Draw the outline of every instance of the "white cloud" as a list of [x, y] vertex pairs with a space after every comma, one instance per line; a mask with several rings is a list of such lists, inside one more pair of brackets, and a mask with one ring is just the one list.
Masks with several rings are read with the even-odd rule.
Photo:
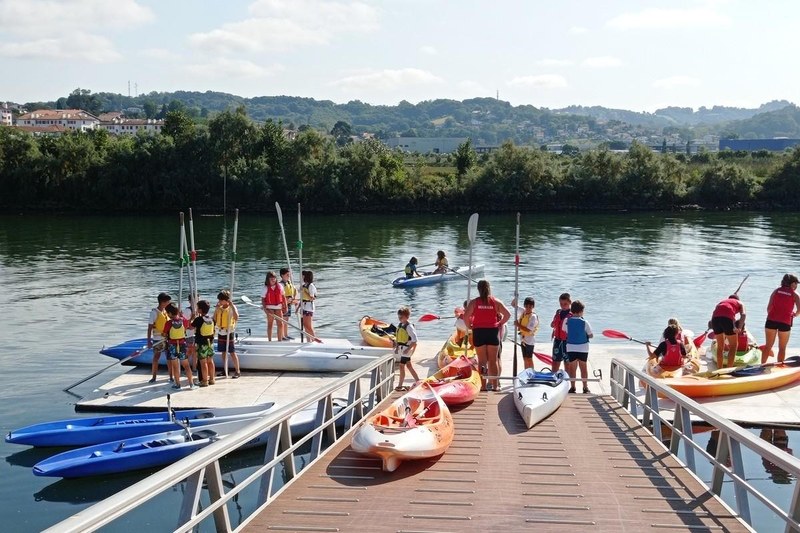
[[204, 63], [200, 63], [190, 64], [184, 67], [185, 72], [197, 77], [215, 79], [226, 78], [243, 79], [268, 77], [285, 69], [281, 64], [275, 64], [268, 66], [263, 66], [247, 60], [231, 59], [225, 59], [220, 58]]
[[730, 18], [712, 7], [707, 6], [684, 9], [672, 9], [650, 8], [637, 12], [623, 13], [609, 20], [607, 26], [614, 29], [626, 30], [633, 29], [658, 29], [705, 28], [725, 26], [731, 23]]
[[377, 71], [369, 71], [352, 75], [333, 81], [330, 85], [348, 90], [359, 89], [392, 90], [415, 85], [424, 85], [439, 84], [443, 82], [441, 78], [427, 71], [413, 68], [403, 69], [385, 69]]
[[433, 56], [438, 55], [438, 50], [433, 46], [425, 45], [427, 46], [421, 46], [419, 49], [421, 53]]
[[141, 5], [135, 0], [77, 0], [63, 1], [41, 0], [0, 0], [0, 28], [11, 33], [28, 36], [35, 34], [50, 35], [55, 34], [66, 34], [78, 30], [105, 28], [124, 28], [151, 21], [155, 17], [149, 8]]
[[254, 16], [241, 21], [223, 24], [220, 28], [190, 35], [189, 42], [194, 46], [217, 53], [259, 52], [284, 50], [299, 46], [328, 44], [337, 34], [375, 31], [378, 27], [378, 14], [375, 8], [365, 3], [350, 1], [299, 0], [259, 0], [250, 5], [249, 12]]
[[548, 74], [541, 75], [535, 75], [516, 77], [507, 83], [508, 86], [513, 87], [524, 87], [548, 89], [557, 88], [563, 88], [568, 86], [567, 80], [562, 75]]
[[620, 58], [609, 56], [600, 56], [598, 57], [590, 57], [583, 60], [581, 64], [585, 67], [592, 68], [613, 68], [622, 66], [623, 62]]
[[547, 58], [536, 61], [536, 64], [540, 66], [550, 67], [554, 67], [567, 66], [573, 65], [573, 60], [566, 60], [550, 58]]
[[141, 51], [140, 54], [141, 56], [161, 61], [174, 61], [180, 59], [180, 55], [170, 50], [162, 48], [148, 48]]
[[484, 96], [493, 93], [491, 89], [480, 83], [470, 80], [464, 80], [456, 83], [460, 93], [468, 95], [471, 97], [478, 96]]
[[100, 36], [82, 33], [74, 33], [68, 37], [55, 37], [15, 43], [0, 43], [0, 56], [21, 59], [37, 59], [78, 60], [99, 63], [113, 62], [121, 58], [120, 54], [116, 51], [113, 44], [109, 39]]
[[665, 89], [672, 89], [680, 87], [686, 87], [699, 86], [701, 83], [699, 79], [684, 75], [677, 75], [665, 78], [654, 81], [652, 85], [654, 88]]
[[568, 33], [575, 35], [585, 34], [589, 31], [587, 28], [578, 26], [574, 26], [569, 28]]

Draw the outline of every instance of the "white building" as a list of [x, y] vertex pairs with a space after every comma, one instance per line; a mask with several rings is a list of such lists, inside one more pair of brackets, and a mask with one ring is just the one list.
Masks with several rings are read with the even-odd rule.
[[13, 116], [11, 111], [8, 107], [7, 103], [4, 103], [0, 109], [0, 126], [11, 126], [13, 123]]
[[64, 110], [37, 110], [21, 115], [17, 120], [16, 125], [26, 127], [36, 127], [61, 126], [67, 131], [83, 131], [95, 129], [100, 122], [97, 117], [85, 111], [77, 109], [66, 109]]
[[106, 130], [113, 135], [135, 135], [140, 132], [152, 134], [155, 133], [160, 133], [164, 124], [163, 120], [147, 119], [127, 119], [119, 117], [109, 121], [100, 122], [98, 127]]
[[456, 151], [459, 145], [465, 143], [468, 138], [434, 138], [412, 137], [397, 137], [384, 140], [385, 144], [394, 149], [399, 149], [405, 152], [414, 152], [422, 154], [433, 153], [451, 153]]

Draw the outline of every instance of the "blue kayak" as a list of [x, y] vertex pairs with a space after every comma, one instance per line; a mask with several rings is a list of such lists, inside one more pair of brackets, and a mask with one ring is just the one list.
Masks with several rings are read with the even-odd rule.
[[[446, 281], [461, 280], [465, 280], [469, 273], [469, 267], [459, 267], [445, 273], [431, 274], [424, 274], [418, 277], [413, 277], [409, 278], [403, 277], [396, 278], [391, 284], [396, 288], [408, 288], [431, 285]], [[476, 265], [472, 267], [472, 275], [474, 280], [474, 276], [482, 274], [484, 269], [484, 265]]]
[[[5, 438], [5, 442], [35, 446], [82, 446], [181, 429], [181, 425], [170, 420], [169, 411], [160, 412], [67, 419], [37, 424], [10, 431]], [[274, 401], [268, 403], [245, 407], [198, 409], [174, 411], [176, 418], [182, 422], [188, 421], [192, 427], [200, 427], [218, 423], [265, 415], [274, 405]]]
[[[258, 418], [251, 418], [241, 420], [212, 424], [199, 429], [177, 430], [103, 443], [71, 450], [55, 455], [37, 463], [33, 468], [33, 473], [38, 476], [59, 477], [69, 478], [110, 474], [133, 470], [157, 467], [173, 463], [206, 446], [255, 422]], [[267, 437], [266, 433], [251, 440], [243, 448], [255, 447], [266, 443]]]

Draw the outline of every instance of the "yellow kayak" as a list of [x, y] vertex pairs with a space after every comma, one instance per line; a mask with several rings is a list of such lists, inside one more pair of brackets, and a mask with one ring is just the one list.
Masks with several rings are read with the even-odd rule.
[[390, 324], [369, 316], [363, 316], [359, 323], [359, 327], [362, 338], [367, 345], [378, 347], [392, 348], [395, 337], [394, 333], [383, 331], [390, 326]]
[[438, 368], [443, 368], [450, 364], [460, 356], [464, 355], [469, 359], [471, 363], [477, 365], [477, 357], [475, 349], [470, 343], [465, 350], [464, 346], [454, 343], [454, 333], [444, 344], [437, 356], [437, 362]]
[[791, 384], [800, 379], [800, 367], [782, 365], [765, 368], [763, 373], [755, 375], [739, 377], [728, 374], [723, 374], [715, 377], [710, 373], [704, 373], [700, 375], [693, 375], [664, 380], [664, 384], [687, 396], [695, 398], [743, 394], [770, 390]]

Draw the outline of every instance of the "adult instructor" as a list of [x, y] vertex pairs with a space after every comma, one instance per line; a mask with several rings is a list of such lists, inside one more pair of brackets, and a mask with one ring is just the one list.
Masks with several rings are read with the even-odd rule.
[[796, 275], [787, 273], [782, 277], [781, 286], [772, 292], [767, 308], [767, 317], [765, 325], [765, 344], [762, 353], [762, 365], [767, 360], [777, 337], [778, 341], [778, 362], [783, 362], [790, 335], [794, 317], [800, 316], [800, 297], [797, 293], [798, 279]]
[[[744, 305], [736, 294], [734, 294], [718, 303], [713, 312], [711, 320], [709, 324], [716, 336], [717, 349], [716, 350], [716, 360], [718, 368], [723, 368], [723, 351], [726, 343], [728, 347], [727, 367], [733, 367], [738, 346], [738, 336], [739, 330], [745, 328], [745, 324], [746, 314]], [[740, 315], [739, 329], [736, 326], [736, 314]]]
[[[484, 279], [477, 282], [478, 297], [468, 302], [464, 315], [465, 324], [471, 324], [473, 333], [473, 343], [475, 347], [482, 378], [483, 390], [499, 390], [499, 381], [497, 377], [499, 372], [498, 357], [498, 352], [500, 344], [499, 331], [511, 317], [509, 310], [502, 302], [492, 296], [490, 283]], [[488, 380], [483, 378], [487, 375], [494, 377]]]

